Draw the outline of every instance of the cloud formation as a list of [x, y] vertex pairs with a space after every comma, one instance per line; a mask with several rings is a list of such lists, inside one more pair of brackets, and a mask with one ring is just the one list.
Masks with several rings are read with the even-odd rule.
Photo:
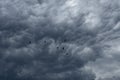
[[120, 29], [120, 0], [91, 0], [93, 1], [87, 0], [0, 0], [0, 79], [3, 80], [11, 79], [12, 80], [70, 80], [118, 80], [120, 76], [120, 70], [119, 66], [120, 66], [119, 60], [120, 56], [120, 35], [119, 37]]

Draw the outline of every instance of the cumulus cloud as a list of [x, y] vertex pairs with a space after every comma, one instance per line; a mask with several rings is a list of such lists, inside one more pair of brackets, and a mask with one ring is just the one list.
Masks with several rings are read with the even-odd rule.
[[3, 80], [11, 79], [12, 80], [70, 80], [118, 80], [120, 76], [119, 74], [120, 72], [119, 64], [120, 58], [119, 60], [120, 54], [120, 39], [119, 33], [120, 21], [120, 0], [91, 0], [93, 1], [85, 0], [0, 0], [0, 79]]

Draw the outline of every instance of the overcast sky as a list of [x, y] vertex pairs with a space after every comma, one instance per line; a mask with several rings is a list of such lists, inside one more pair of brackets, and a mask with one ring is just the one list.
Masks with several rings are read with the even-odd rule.
[[0, 0], [0, 80], [120, 80], [120, 0]]

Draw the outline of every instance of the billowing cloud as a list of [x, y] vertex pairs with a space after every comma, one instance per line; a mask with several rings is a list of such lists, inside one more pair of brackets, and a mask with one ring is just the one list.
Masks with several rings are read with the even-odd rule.
[[120, 0], [91, 0], [93, 1], [85, 0], [0, 0], [0, 79], [3, 80], [11, 79], [12, 80], [70, 80], [118, 80], [120, 76], [120, 62], [119, 64], [120, 58], [120, 38], [119, 34], [120, 24], [120, 15], [119, 17], [120, 11]]

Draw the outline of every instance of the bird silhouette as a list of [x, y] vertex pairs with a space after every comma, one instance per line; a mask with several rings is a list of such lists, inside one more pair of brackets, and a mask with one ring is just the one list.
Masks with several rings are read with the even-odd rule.
[[30, 41], [27, 43], [31, 44], [33, 42]]

